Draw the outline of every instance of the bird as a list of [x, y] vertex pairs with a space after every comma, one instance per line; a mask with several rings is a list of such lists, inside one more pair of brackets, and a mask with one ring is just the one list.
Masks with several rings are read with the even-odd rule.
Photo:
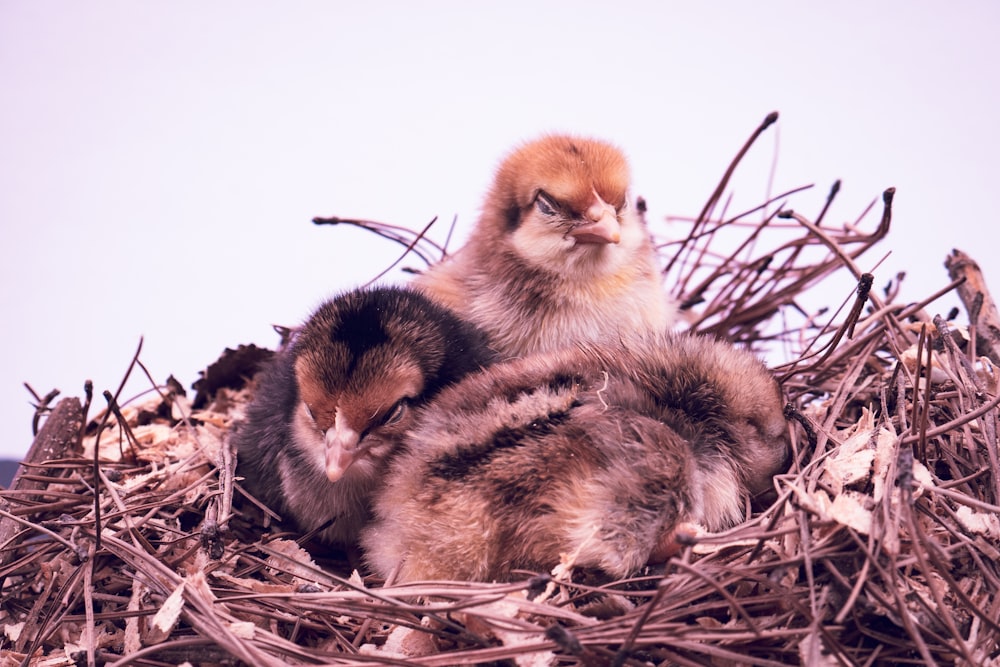
[[672, 326], [676, 310], [663, 286], [650, 234], [629, 200], [630, 168], [621, 150], [602, 140], [554, 133], [519, 146], [501, 162], [467, 242], [454, 253], [427, 268], [411, 281], [414, 286], [486, 331], [493, 347], [508, 358], [552, 351], [574, 343], [600, 340], [624, 330], [663, 330]]
[[237, 471], [247, 491], [304, 533], [317, 531], [316, 538], [321, 544], [349, 551], [355, 548], [359, 529], [368, 519], [370, 497], [405, 431], [412, 426], [416, 408], [446, 386], [491, 363], [496, 356], [479, 330], [417, 292], [394, 286], [347, 291], [321, 304], [257, 377], [255, 392], [244, 419], [234, 430], [233, 441], [237, 455]]
[[615, 344], [585, 344], [527, 358], [504, 360], [447, 388], [423, 407], [374, 500], [374, 519], [362, 532], [361, 544], [370, 572], [400, 583], [419, 580], [504, 581], [520, 570], [547, 572], [564, 563], [612, 577], [625, 577], [650, 563], [666, 561], [679, 526], [695, 523], [716, 531], [742, 520], [747, 498], [773, 487], [773, 475], [788, 463], [789, 435], [780, 388], [772, 374], [752, 352], [712, 338], [677, 332], [641, 332], [621, 337]]

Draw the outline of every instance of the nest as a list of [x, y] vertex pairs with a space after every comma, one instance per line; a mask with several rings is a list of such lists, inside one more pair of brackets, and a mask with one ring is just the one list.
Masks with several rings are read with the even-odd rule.
[[[747, 345], [787, 363], [777, 364], [793, 426], [794, 458], [787, 472], [775, 478], [774, 492], [747, 521], [722, 534], [697, 534], [665, 565], [619, 582], [532, 572], [511, 583], [432, 582], [399, 586], [361, 577], [346, 558], [313, 556], [307, 537], [290, 533], [242, 493], [226, 435], [253, 391], [248, 380], [268, 352], [251, 346], [230, 350], [199, 379], [193, 399], [172, 379], [143, 398], [121, 404], [119, 396], [105, 391], [106, 408], [90, 420], [91, 399], [39, 397], [42, 425], [12, 487], [0, 495], [0, 665], [290, 664], [745, 665], [1000, 664], [1000, 470], [997, 449], [1000, 318], [974, 260], [955, 250], [945, 261], [952, 283], [918, 304], [898, 304], [898, 278], [879, 291], [856, 262], [889, 232], [893, 190], [884, 192], [881, 212], [838, 227], [823, 221], [836, 195], [836, 185], [819, 215], [808, 217], [788, 208], [797, 192], [785, 193], [753, 210], [727, 216], [723, 196], [730, 176], [751, 143], [777, 116], [772, 115], [754, 132], [697, 218], [685, 221], [687, 233], [660, 246], [666, 282], [675, 290], [692, 330]], [[429, 259], [440, 250], [420, 233], [367, 221], [323, 220], [364, 226]], [[927, 305], [953, 289], [967, 312], [931, 318]], [[834, 308], [811, 308], [805, 300], [838, 292], [844, 300]], [[833, 274], [851, 275], [855, 288], [829, 289]], [[144, 371], [138, 351], [130, 373]]]

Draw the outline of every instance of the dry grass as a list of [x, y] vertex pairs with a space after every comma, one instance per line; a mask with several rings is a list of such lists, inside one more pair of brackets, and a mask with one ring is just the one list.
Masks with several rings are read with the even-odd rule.
[[[831, 225], [824, 220], [836, 194], [813, 220], [785, 209], [791, 192], [753, 211], [729, 217], [716, 212], [739, 155], [684, 239], [661, 246], [667, 280], [687, 309], [690, 328], [793, 360], [775, 369], [783, 381], [794, 426], [794, 461], [749, 520], [724, 534], [699, 536], [661, 570], [621, 582], [555, 581], [543, 574], [508, 584], [439, 582], [397, 587], [359, 578], [342, 559], [319, 564], [240, 492], [225, 432], [246, 406], [248, 389], [215, 377], [192, 403], [175, 382], [159, 387], [151, 399], [118, 409], [115, 395], [104, 396], [109, 407], [89, 422], [78, 399], [64, 399], [51, 411], [14, 486], [0, 496], [0, 664], [410, 664], [751, 665], [1000, 664], [1000, 465], [997, 452], [997, 311], [973, 262], [958, 252], [949, 257], [949, 270], [967, 311], [963, 325], [928, 316], [924, 304], [897, 304], [895, 281], [879, 294], [855, 261], [885, 236], [891, 222], [891, 190], [873, 224]], [[835, 271], [854, 275], [858, 288], [818, 318], [801, 300], [821, 293]], [[440, 251], [419, 234], [369, 222], [329, 220], [363, 225], [431, 257]], [[251, 372], [261, 351], [242, 349], [225, 356], [225, 376]]]

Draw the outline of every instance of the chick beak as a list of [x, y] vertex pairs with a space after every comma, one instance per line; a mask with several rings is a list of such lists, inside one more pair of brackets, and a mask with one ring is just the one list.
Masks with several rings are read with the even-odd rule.
[[326, 458], [325, 457], [327, 478], [332, 482], [338, 481], [352, 464], [359, 454], [360, 434], [344, 424], [342, 418], [338, 415], [333, 426], [325, 432]]
[[572, 228], [568, 234], [579, 244], [617, 244], [620, 240], [621, 227], [614, 209], [597, 197], [585, 214], [585, 219], [589, 221], [582, 223]]

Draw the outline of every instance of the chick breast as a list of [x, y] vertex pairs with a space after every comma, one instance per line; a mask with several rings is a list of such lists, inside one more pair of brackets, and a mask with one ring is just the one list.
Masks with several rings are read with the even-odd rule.
[[577, 342], [615, 337], [621, 331], [665, 331], [673, 322], [674, 308], [662, 287], [656, 255], [646, 227], [628, 204], [630, 174], [626, 159], [617, 148], [597, 140], [555, 134], [521, 146], [502, 162], [484, 203], [482, 213], [465, 246], [415, 279], [415, 286], [485, 330], [494, 346], [508, 357], [555, 350]]
[[497, 365], [446, 390], [422, 410], [419, 423], [407, 439], [407, 451], [396, 460], [375, 505], [377, 518], [364, 533], [363, 543], [370, 566], [385, 577], [398, 568], [398, 579], [505, 579], [516, 569], [548, 571], [565, 555], [576, 565], [623, 577], [635, 571], [656, 555], [679, 521], [694, 520], [716, 530], [741, 519], [746, 493], [756, 491], [784, 464], [788, 442], [780, 392], [772, 376], [753, 355], [718, 342], [688, 336], [661, 334], [627, 337], [614, 347], [586, 347]]
[[414, 291], [386, 288], [348, 292], [321, 305], [300, 329], [287, 349], [278, 353], [258, 379], [254, 397], [243, 423], [236, 426], [233, 436], [238, 457], [237, 471], [249, 492], [306, 533], [333, 521], [317, 538], [332, 545], [352, 546], [369, 513], [370, 495], [376, 487], [403, 434], [413, 423], [414, 409], [452, 383], [490, 363], [494, 356], [481, 332]]

